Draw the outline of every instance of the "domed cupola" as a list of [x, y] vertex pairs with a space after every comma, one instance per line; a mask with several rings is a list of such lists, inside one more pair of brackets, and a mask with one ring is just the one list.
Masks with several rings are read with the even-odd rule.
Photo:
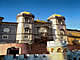
[[51, 15], [49, 18], [48, 16], [48, 20], [53, 19], [57, 18], [55, 19], [61, 19], [65, 20], [64, 16], [63, 16], [59, 14], [55, 14]]
[[26, 17], [30, 17], [34, 18], [35, 17], [32, 13], [24, 11], [24, 12], [19, 13], [17, 16], [17, 18], [21, 16]]

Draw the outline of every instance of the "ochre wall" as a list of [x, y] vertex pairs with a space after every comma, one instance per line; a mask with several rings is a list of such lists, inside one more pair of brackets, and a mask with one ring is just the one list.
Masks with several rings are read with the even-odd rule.
[[75, 40], [80, 40], [80, 31], [71, 31], [67, 30], [67, 36], [68, 44], [73, 45], [72, 41]]

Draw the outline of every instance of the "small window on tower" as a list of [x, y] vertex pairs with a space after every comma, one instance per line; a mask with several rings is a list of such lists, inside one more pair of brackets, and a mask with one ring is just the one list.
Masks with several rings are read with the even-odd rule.
[[28, 38], [27, 34], [25, 37], [24, 35], [24, 38]]
[[25, 24], [25, 29], [26, 27], [29, 28], [29, 24]]
[[27, 22], [29, 23], [30, 21], [28, 18]]
[[64, 35], [65, 33], [66, 32], [62, 29], [60, 32], [60, 35]]
[[24, 40], [28, 40], [29, 38], [28, 34], [27, 36], [26, 34], [24, 37]]
[[29, 33], [27, 32], [29, 32], [29, 28], [25, 28], [25, 32]]
[[64, 20], [63, 22], [62, 20], [62, 24], [65, 24]]
[[60, 23], [63, 24], [63, 22]]
[[25, 22], [28, 22], [26, 23], [30, 22], [29, 19], [30, 18], [25, 18]]

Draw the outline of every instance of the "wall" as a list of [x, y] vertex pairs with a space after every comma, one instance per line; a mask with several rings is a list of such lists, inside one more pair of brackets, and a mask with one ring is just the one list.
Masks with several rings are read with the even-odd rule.
[[29, 46], [26, 44], [19, 44], [13, 43], [10, 43], [6, 44], [0, 44], [0, 55], [7, 55], [7, 49], [12, 47], [19, 48], [19, 54], [28, 54], [29, 52]]
[[76, 40], [80, 41], [80, 31], [74, 30], [68, 30], [67, 28], [67, 36], [68, 44], [73, 45], [73, 41]]
[[[8, 23], [10, 24], [6, 23], [2, 23], [1, 25], [0, 23], [0, 43], [15, 43], [16, 41], [16, 30], [17, 24], [12, 24]], [[2, 39], [2, 35], [8, 35], [8, 39]], [[4, 32], [4, 30], [3, 32], [4, 28], [9, 28], [10, 31], [8, 32]]]

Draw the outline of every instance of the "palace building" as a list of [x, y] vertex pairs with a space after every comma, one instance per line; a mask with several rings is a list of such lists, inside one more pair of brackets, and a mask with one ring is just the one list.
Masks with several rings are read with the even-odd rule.
[[[73, 49], [71, 51], [75, 49], [70, 48], [75, 44], [79, 45], [80, 43], [80, 31], [78, 30], [67, 29], [66, 26], [65, 21], [65, 17], [61, 15], [57, 14], [54, 14], [49, 17], [48, 17], [47, 21], [40, 20], [38, 19], [39, 20], [34, 20], [35, 16], [31, 13], [29, 12], [24, 12], [26, 11], [19, 13], [16, 18], [17, 22], [3, 22], [4, 17], [0, 17], [0, 46], [3, 47], [4, 51], [5, 50], [4, 54], [1, 52], [0, 51], [0, 55], [6, 55], [7, 53], [13, 54], [7, 51], [9, 51], [9, 49], [11, 49], [15, 48], [19, 50], [17, 53], [18, 54], [52, 54], [48, 56], [52, 57], [53, 55], [54, 60], [62, 59], [61, 60], [67, 59], [67, 55], [66, 54], [68, 53], [66, 53], [68, 49], [67, 47], [69, 47], [69, 49]], [[80, 49], [78, 46], [78, 50]], [[59, 58], [56, 57], [59, 56]], [[1, 47], [0, 50], [2, 49]], [[7, 43], [7, 47], [6, 45]], [[4, 48], [5, 46], [5, 49]]]
[[[64, 37], [61, 36], [59, 37], [60, 34], [65, 34], [66, 26], [64, 20], [65, 22], [65, 18], [63, 16], [56, 14], [52, 15], [52, 18], [51, 16], [49, 17], [47, 22], [38, 20], [34, 20], [34, 16], [35, 17], [32, 13], [28, 12], [22, 12], [18, 14], [17, 17], [17, 22], [2, 22], [3, 17], [0, 17], [1, 18], [0, 21], [0, 28], [1, 26], [0, 33], [0, 43], [16, 43], [14, 42], [19, 43], [26, 43], [30, 44], [36, 42], [40, 42], [41, 44], [42, 40], [41, 42], [42, 38], [44, 40], [53, 41], [57, 41], [54, 39], [60, 39]], [[65, 40], [66, 42], [66, 39]]]

